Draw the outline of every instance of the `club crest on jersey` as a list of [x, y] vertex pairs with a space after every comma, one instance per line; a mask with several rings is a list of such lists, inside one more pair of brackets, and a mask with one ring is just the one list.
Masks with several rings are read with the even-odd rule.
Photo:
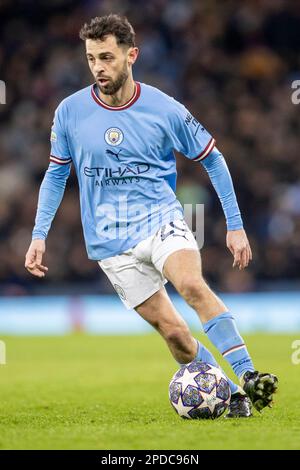
[[113, 146], [117, 146], [121, 144], [122, 143], [124, 138], [123, 133], [119, 128], [109, 128], [105, 133], [105, 139], [106, 143]]

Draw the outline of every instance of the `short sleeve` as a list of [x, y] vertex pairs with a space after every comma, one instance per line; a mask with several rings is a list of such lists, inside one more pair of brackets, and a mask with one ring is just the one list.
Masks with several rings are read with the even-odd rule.
[[196, 161], [202, 160], [208, 156], [215, 146], [215, 140], [205, 128], [199, 122], [183, 105], [173, 99], [174, 105], [171, 114], [171, 135], [173, 148], [183, 154], [191, 160]]
[[53, 123], [51, 130], [51, 134], [50, 139], [51, 144], [50, 161], [61, 165], [70, 164], [72, 161], [68, 144], [67, 137], [65, 130], [65, 122], [66, 118], [65, 114], [66, 112], [62, 103], [58, 107], [55, 112]]

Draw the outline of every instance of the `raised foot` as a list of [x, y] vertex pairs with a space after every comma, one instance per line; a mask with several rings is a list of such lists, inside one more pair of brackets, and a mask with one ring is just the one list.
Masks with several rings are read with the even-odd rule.
[[243, 379], [243, 389], [250, 399], [252, 403], [256, 410], [260, 412], [264, 408], [267, 406], [271, 408], [273, 401], [273, 396], [276, 392], [278, 387], [278, 379], [275, 375], [267, 373], [260, 373], [257, 371], [251, 372], [249, 371], [244, 374]]

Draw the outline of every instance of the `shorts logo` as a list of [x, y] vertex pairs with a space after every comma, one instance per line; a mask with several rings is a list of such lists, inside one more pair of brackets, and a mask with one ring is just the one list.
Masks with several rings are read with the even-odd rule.
[[124, 291], [121, 286], [120, 286], [117, 284], [113, 284], [113, 286], [115, 289], [117, 293], [121, 299], [126, 300], [126, 296]]
[[117, 146], [121, 144], [123, 142], [124, 136], [122, 131], [118, 128], [109, 128], [105, 133], [105, 139], [106, 143], [113, 146]]

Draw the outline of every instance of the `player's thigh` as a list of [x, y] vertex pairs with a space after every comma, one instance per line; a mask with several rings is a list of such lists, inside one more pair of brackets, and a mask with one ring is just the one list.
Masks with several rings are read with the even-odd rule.
[[164, 263], [163, 270], [163, 274], [174, 286], [178, 291], [185, 290], [186, 286], [201, 285], [204, 281], [202, 274], [202, 266], [200, 252], [195, 250], [179, 249], [168, 256], [168, 257]]
[[141, 304], [136, 307], [135, 309], [140, 316], [149, 323], [157, 330], [164, 335], [166, 335], [175, 329], [187, 329], [187, 325], [176, 310], [169, 297], [164, 286], [161, 289]]
[[155, 234], [153, 239], [151, 260], [158, 271], [162, 273], [163, 277], [165, 273], [163, 269], [166, 261], [172, 254], [180, 252], [181, 250], [190, 251], [195, 253], [194, 258], [196, 255], [200, 259], [199, 248], [193, 234], [184, 219], [177, 219], [165, 225]]
[[201, 260], [199, 248], [193, 234], [184, 220], [176, 220], [161, 228], [154, 238], [152, 258], [154, 266], [161, 272], [163, 277], [170, 281], [180, 293], [183, 284], [189, 286], [193, 285], [198, 285], [203, 281], [202, 274]]

